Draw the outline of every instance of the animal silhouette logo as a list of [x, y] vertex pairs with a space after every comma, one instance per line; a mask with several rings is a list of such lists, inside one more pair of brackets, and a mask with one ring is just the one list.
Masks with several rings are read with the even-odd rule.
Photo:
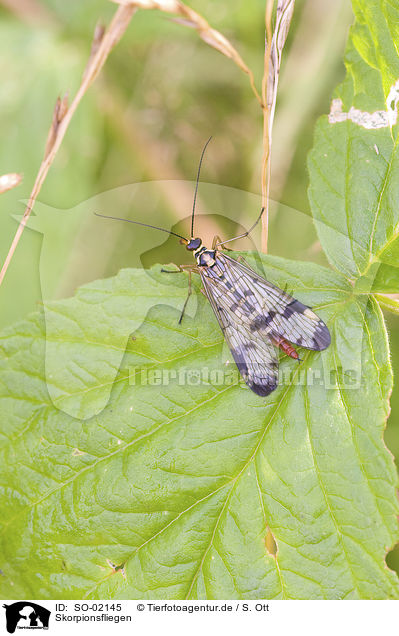
[[5, 604], [3, 606], [6, 611], [6, 627], [8, 632], [12, 634], [15, 632], [16, 628], [25, 629], [48, 629], [49, 619], [51, 612], [47, 609], [35, 603], [28, 601], [19, 601], [9, 605]]

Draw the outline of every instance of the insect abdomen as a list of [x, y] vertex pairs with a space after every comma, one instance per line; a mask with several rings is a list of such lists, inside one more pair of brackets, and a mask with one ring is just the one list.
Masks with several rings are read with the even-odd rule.
[[295, 348], [287, 341], [284, 338], [276, 336], [272, 336], [271, 338], [275, 345], [279, 347], [285, 354], [294, 359], [298, 359], [298, 354]]

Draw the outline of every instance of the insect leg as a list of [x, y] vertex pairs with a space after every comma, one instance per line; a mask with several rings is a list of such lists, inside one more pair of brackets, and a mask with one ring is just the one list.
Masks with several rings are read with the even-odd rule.
[[262, 207], [261, 211], [256, 221], [255, 222], [248, 231], [236, 237], [234, 237], [223, 242], [218, 244], [214, 245], [213, 249], [219, 245], [224, 245], [229, 242], [242, 238], [244, 238], [250, 234], [259, 222], [266, 208]]
[[247, 267], [251, 268], [251, 267], [242, 255], [238, 255], [236, 258], [237, 261], [241, 263], [241, 262], [245, 264]]
[[224, 243], [221, 239], [219, 235], [215, 235], [213, 239], [212, 246], [212, 250], [215, 249], [216, 245], [218, 245], [225, 249], [227, 250], [225, 251], [233, 251], [229, 248], [224, 248]]
[[244, 257], [243, 255], [239, 254], [239, 255], [235, 257], [235, 259], [237, 262], [245, 264], [249, 269], [253, 269], [253, 268]]
[[179, 265], [179, 269], [175, 270], [167, 270], [163, 268], [162, 267], [160, 271], [163, 273], [173, 274], [176, 273], [183, 273], [184, 270]]
[[167, 270], [163, 268], [162, 267], [160, 271], [163, 273], [173, 274], [176, 273], [182, 273], [185, 271], [192, 272], [190, 271], [196, 269], [196, 265], [177, 265], [178, 269], [174, 270]]
[[183, 306], [179, 320], [178, 319], [178, 324], [181, 324], [185, 311], [187, 304], [192, 292], [192, 279], [191, 281], [192, 271], [188, 269], [188, 291], [186, 299]]
[[188, 301], [190, 296], [192, 292], [192, 272], [198, 271], [197, 265], [179, 265], [177, 270], [168, 270], [161, 268], [161, 272], [170, 274], [179, 273], [186, 271], [188, 272], [188, 292], [187, 297], [184, 303], [180, 317], [178, 321], [179, 325], [182, 321]]

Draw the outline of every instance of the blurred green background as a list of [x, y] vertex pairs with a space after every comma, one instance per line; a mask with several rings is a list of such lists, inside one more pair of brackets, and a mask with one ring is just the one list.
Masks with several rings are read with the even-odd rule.
[[[200, 233], [207, 238], [217, 229], [225, 239], [241, 232], [232, 218], [248, 228], [259, 209], [262, 120], [260, 109], [249, 87], [248, 79], [232, 62], [202, 42], [194, 31], [175, 23], [169, 16], [155, 11], [137, 12], [122, 40], [110, 56], [103, 71], [79, 107], [40, 194], [36, 214], [45, 209], [37, 229], [26, 229], [0, 291], [0, 326], [11, 325], [39, 306], [43, 296], [54, 298], [72, 294], [79, 283], [115, 274], [120, 268], [156, 262], [187, 262], [186, 254], [176, 247], [176, 242], [154, 233], [133, 231], [124, 224], [106, 222], [91, 215], [93, 210], [161, 225], [186, 235], [198, 158], [206, 138], [213, 135], [202, 173], [202, 181], [224, 187], [216, 191], [212, 185], [200, 187], [199, 213], [208, 215], [200, 223]], [[1, 124], [0, 173], [23, 172], [23, 184], [1, 196], [0, 258], [3, 263], [18, 224], [12, 215], [22, 214], [41, 161], [55, 100], [61, 94], [75, 95], [88, 57], [96, 23], [108, 23], [117, 7], [107, 0], [66, 1], [60, 0], [0, 0], [0, 120]], [[326, 264], [308, 215], [306, 156], [312, 145], [314, 124], [319, 115], [327, 113], [333, 88], [344, 78], [343, 51], [352, 17], [349, 0], [298, 0], [284, 55], [273, 137], [273, 159], [271, 188], [270, 253]], [[260, 84], [263, 64], [264, 0], [198, 0], [188, 3], [233, 42]], [[385, 435], [386, 446], [399, 458], [399, 390], [392, 394], [392, 412]], [[399, 371], [399, 320], [387, 315], [394, 372]], [[399, 572], [399, 549], [388, 555], [388, 564]], [[234, 246], [245, 250], [253, 246], [246, 243]], [[243, 209], [230, 211], [238, 202]], [[61, 214], [73, 208], [77, 214]]]

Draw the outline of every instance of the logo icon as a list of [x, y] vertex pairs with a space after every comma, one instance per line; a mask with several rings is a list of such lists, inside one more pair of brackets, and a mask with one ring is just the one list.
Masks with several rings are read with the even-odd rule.
[[48, 629], [49, 618], [51, 613], [49, 610], [35, 603], [28, 601], [19, 601], [9, 605], [5, 604], [3, 606], [6, 611], [6, 627], [8, 632], [12, 634], [15, 632], [16, 628], [21, 629]]

